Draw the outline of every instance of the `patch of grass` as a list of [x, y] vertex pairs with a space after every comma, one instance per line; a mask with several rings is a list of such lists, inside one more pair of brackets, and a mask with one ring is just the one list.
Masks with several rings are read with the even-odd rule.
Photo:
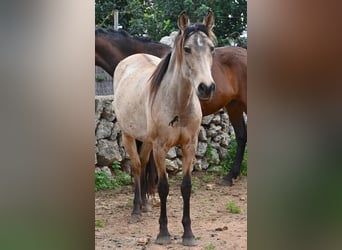
[[235, 213], [236, 214], [241, 212], [239, 207], [233, 202], [228, 202], [226, 205], [226, 209], [232, 213]]
[[168, 181], [169, 184], [171, 185], [176, 183], [177, 181], [174, 176], [173, 178], [169, 178]]
[[192, 186], [191, 188], [191, 192], [194, 193], [195, 193], [197, 187], [199, 186], [200, 182], [199, 178], [194, 176], [192, 176], [191, 179]]
[[207, 245], [205, 249], [207, 250], [211, 250], [215, 249], [215, 246], [211, 243]]
[[201, 236], [196, 236], [195, 238], [196, 240], [200, 240], [201, 238]]
[[214, 149], [211, 143], [209, 143], [207, 144], [207, 148], [205, 154], [205, 155], [208, 160], [208, 163], [211, 164], [215, 164], [217, 160], [215, 155], [214, 153]]
[[134, 204], [134, 198], [133, 197], [129, 197], [127, 201], [127, 206], [131, 208], [133, 208]]
[[176, 180], [182, 180], [183, 179], [183, 175], [182, 172], [178, 172], [175, 177]]
[[128, 185], [132, 182], [131, 176], [124, 171], [120, 170], [120, 163], [116, 161], [115, 161], [112, 166], [113, 172], [113, 176], [109, 176], [111, 175], [105, 171], [103, 171], [95, 172], [95, 191], [109, 189], [117, 189], [122, 187], [123, 186]]
[[206, 183], [210, 182], [214, 180], [214, 175], [210, 174], [211, 175], [204, 175], [202, 176], [202, 180]]
[[200, 181], [198, 177], [194, 176], [192, 176], [191, 179], [192, 185], [197, 186], [200, 184]]
[[[237, 144], [234, 134], [232, 137], [232, 140], [229, 146], [229, 149], [226, 155], [226, 159], [221, 162], [220, 165], [222, 166], [224, 174], [225, 175], [229, 172], [232, 166], [236, 155], [237, 149]], [[247, 145], [246, 145], [244, 154], [243, 159], [241, 165], [241, 175], [246, 176], [247, 176], [247, 164], [248, 152]]]
[[95, 79], [96, 82], [101, 82], [105, 80], [105, 77], [103, 76], [96, 76]]
[[114, 161], [113, 166], [112, 164], [113, 173], [114, 171], [113, 184], [114, 188], [118, 188], [122, 186], [129, 185], [131, 182], [131, 177], [129, 174], [124, 171], [120, 170], [120, 165], [118, 161]]
[[96, 227], [100, 227], [103, 228], [104, 227], [104, 223], [100, 220], [95, 220], [95, 225]]
[[218, 174], [216, 175], [223, 176], [225, 174], [225, 170], [224, 169], [221, 165], [216, 165], [218, 166], [213, 166], [208, 168], [207, 171], [208, 172], [214, 174]]
[[107, 172], [103, 171], [100, 171], [95, 173], [95, 191], [108, 189], [112, 189], [114, 186], [112, 182], [111, 178]]

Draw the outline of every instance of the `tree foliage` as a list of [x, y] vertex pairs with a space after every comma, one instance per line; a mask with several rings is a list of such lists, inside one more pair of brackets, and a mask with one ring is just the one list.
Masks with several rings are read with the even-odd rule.
[[177, 24], [177, 17], [182, 10], [186, 11], [192, 22], [201, 22], [203, 18], [207, 13], [209, 8], [213, 10], [215, 17], [215, 24], [214, 31], [218, 39], [218, 46], [228, 45], [232, 40], [240, 46], [246, 47], [246, 41], [239, 37], [247, 27], [247, 0], [211, 0], [207, 1], [201, 0], [175, 0], [171, 1], [167, 0], [95, 0], [95, 21], [97, 26], [113, 27], [113, 9], [119, 9], [119, 22], [123, 29], [134, 35], [139, 35], [148, 34], [154, 40], [160, 40], [161, 37], [168, 35], [173, 31], [178, 29]]

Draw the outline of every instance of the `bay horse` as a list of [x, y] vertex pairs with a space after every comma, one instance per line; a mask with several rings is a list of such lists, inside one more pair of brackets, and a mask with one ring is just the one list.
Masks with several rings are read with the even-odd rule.
[[[202, 23], [191, 24], [184, 11], [179, 15], [177, 23], [180, 30], [175, 40], [175, 46], [162, 60], [155, 56], [141, 53], [130, 56], [121, 61], [115, 69], [113, 82], [114, 86], [114, 96], [113, 107], [119, 124], [122, 130], [122, 137], [124, 146], [131, 159], [131, 167], [135, 182], [134, 205], [131, 220], [136, 221], [140, 219], [142, 201], [140, 188], [141, 173], [145, 173], [145, 167], [152, 149], [158, 173], [158, 192], [161, 203], [159, 223], [160, 229], [155, 243], [166, 244], [171, 240], [167, 225], [168, 221], [166, 207], [166, 203], [169, 190], [165, 161], [167, 153], [172, 146], [180, 145], [182, 150], [182, 166], [183, 178], [181, 186], [181, 192], [183, 199], [183, 213], [182, 222], [184, 230], [182, 238], [182, 244], [187, 246], [196, 245], [196, 241], [191, 228], [190, 209], [191, 179], [192, 165], [197, 148], [199, 130], [202, 118], [202, 113], [199, 99], [206, 100], [211, 99], [215, 90], [215, 84], [211, 74], [212, 56], [214, 49], [214, 36], [212, 29], [214, 22], [213, 14], [210, 10]], [[139, 155], [135, 142], [136, 139], [143, 142]]]
[[[233, 185], [232, 179], [237, 178], [240, 174], [243, 157], [247, 140], [247, 131], [245, 121], [243, 116], [243, 112], [247, 113], [247, 50], [243, 48], [227, 46], [217, 48], [216, 47], [213, 56], [212, 75], [216, 84], [216, 89], [214, 96], [211, 100], [200, 100], [203, 115], [208, 115], [216, 112], [222, 108], [224, 108], [228, 114], [235, 133], [237, 144], [237, 152], [231, 170], [222, 180], [222, 185]], [[95, 32], [95, 65], [102, 67], [106, 72], [112, 76], [117, 65], [121, 60], [130, 55], [137, 53], [146, 53], [160, 57], [164, 56], [172, 49], [168, 46], [159, 42], [155, 42], [148, 38], [133, 37], [124, 31], [117, 31], [100, 28], [97, 28]], [[147, 166], [153, 165], [153, 156]], [[151, 193], [151, 187], [147, 191]], [[153, 179], [153, 172], [150, 174]]]

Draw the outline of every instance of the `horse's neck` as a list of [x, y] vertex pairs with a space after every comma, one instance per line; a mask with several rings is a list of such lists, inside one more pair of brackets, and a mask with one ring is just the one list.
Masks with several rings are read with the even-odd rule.
[[176, 59], [172, 55], [168, 70], [165, 75], [163, 79], [164, 83], [167, 93], [167, 97], [171, 99], [168, 103], [168, 105], [172, 106], [172, 109], [179, 113], [184, 112], [189, 108], [194, 96], [194, 90], [190, 81], [190, 79], [185, 78], [181, 72], [181, 66], [177, 65], [175, 61]]
[[[95, 65], [99, 66], [112, 76], [117, 65], [121, 60], [131, 55], [138, 53], [145, 53], [154, 55], [160, 57], [162, 57], [170, 51], [170, 47], [164, 44], [143, 42], [137, 41], [131, 38], [121, 38], [120, 40], [109, 37], [97, 37], [95, 41], [95, 48], [96, 52], [95, 61]], [[130, 48], [125, 50], [125, 47]]]
[[105, 70], [109, 75], [113, 76], [114, 71], [120, 59], [124, 59], [118, 55], [114, 45], [111, 43], [109, 39], [104, 37], [100, 37], [95, 39], [95, 65], [99, 66]]

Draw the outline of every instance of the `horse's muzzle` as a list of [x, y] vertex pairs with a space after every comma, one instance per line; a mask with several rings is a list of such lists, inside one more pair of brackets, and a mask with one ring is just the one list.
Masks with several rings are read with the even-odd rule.
[[198, 87], [198, 95], [201, 100], [206, 100], [211, 99], [213, 95], [216, 88], [215, 83], [211, 83], [210, 86], [205, 85], [207, 84], [201, 83], [200, 83]]

